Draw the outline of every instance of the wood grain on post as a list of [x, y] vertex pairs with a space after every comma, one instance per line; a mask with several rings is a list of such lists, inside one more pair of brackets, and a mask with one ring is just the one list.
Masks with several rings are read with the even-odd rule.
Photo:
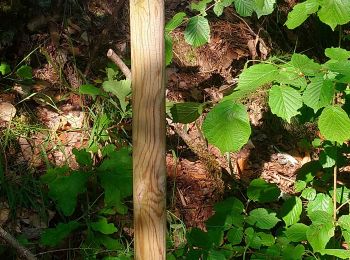
[[132, 103], [133, 111], [133, 128], [132, 132], [133, 142], [133, 169], [134, 175], [133, 188], [135, 241], [135, 259], [144, 260], [166, 259], [166, 178], [165, 155], [165, 69], [164, 42], [164, 1], [158, 0], [130, 0], [131, 58], [131, 62], [133, 97]]

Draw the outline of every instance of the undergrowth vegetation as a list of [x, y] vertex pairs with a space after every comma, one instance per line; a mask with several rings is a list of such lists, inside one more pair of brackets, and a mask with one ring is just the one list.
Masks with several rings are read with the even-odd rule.
[[[205, 113], [205, 119], [200, 127], [207, 142], [215, 146], [224, 154], [239, 151], [248, 141], [252, 133], [249, 115], [242, 100], [263, 87], [267, 90], [269, 109], [273, 114], [289, 123], [293, 121], [299, 124], [312, 123], [318, 127], [318, 137], [312, 140], [305, 140], [305, 146], [318, 152], [315, 159], [306, 163], [298, 170], [293, 194], [283, 194], [277, 186], [259, 178], [251, 181], [246, 190], [232, 191], [214, 206], [214, 214], [205, 223], [205, 229], [195, 228], [187, 229], [182, 220], [172, 212], [168, 211], [168, 259], [323, 259], [350, 259], [350, 217], [349, 213], [350, 193], [349, 183], [338, 180], [339, 170], [348, 165], [350, 130], [350, 51], [342, 47], [349, 41], [342, 36], [342, 27], [350, 22], [350, 2], [339, 0], [307, 0], [295, 5], [284, 24], [291, 30], [301, 25], [311, 16], [317, 16], [320, 22], [339, 32], [339, 45], [324, 49], [324, 56], [317, 61], [304, 54], [294, 53], [282, 57], [274, 56], [262, 61], [252, 60], [247, 62], [238, 79], [238, 85], [218, 103], [208, 102], [167, 103], [167, 117], [177, 123], [187, 124], [195, 121]], [[17, 137], [44, 131], [42, 125], [29, 123], [27, 119], [15, 117], [2, 129], [1, 142], [2, 154], [0, 172], [1, 194], [5, 197], [15, 219], [17, 208], [35, 208], [48, 223], [47, 208], [58, 213], [50, 221], [50, 227], [43, 228], [40, 238], [33, 242], [24, 237], [18, 237], [18, 241], [30, 248], [36, 243], [38, 251], [37, 257], [44, 257], [59, 248], [67, 248], [67, 259], [132, 259], [132, 201], [132, 151], [129, 125], [132, 114], [131, 97], [131, 81], [123, 78], [115, 65], [108, 65], [105, 71], [105, 78], [82, 84], [74, 93], [91, 102], [83, 108], [88, 116], [86, 127], [91, 128], [84, 148], [72, 149], [78, 167], [58, 166], [50, 164], [45, 148], [41, 154], [45, 162], [45, 171], [39, 178], [34, 171], [22, 176], [11, 176], [6, 172], [27, 171], [26, 164], [14, 170], [8, 168], [6, 154], [16, 142]], [[210, 41], [209, 15], [221, 16], [226, 8], [233, 6], [240, 17], [254, 16], [258, 18], [271, 14], [278, 4], [275, 0], [201, 0], [191, 4], [191, 17], [184, 12], [177, 13], [165, 26], [166, 64], [171, 64], [173, 56], [171, 32], [180, 26], [185, 27], [184, 36], [186, 43], [199, 48]], [[7, 62], [0, 62], [0, 81], [27, 84], [33, 82], [32, 68], [24, 60], [13, 69]], [[60, 110], [49, 96], [44, 102], [55, 110]], [[37, 94], [30, 94], [23, 97], [19, 104], [34, 98]]]

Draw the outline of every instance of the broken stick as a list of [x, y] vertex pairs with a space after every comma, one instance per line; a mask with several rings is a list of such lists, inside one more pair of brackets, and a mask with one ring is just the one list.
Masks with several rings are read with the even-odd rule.
[[22, 259], [31, 260], [37, 260], [37, 259], [28, 249], [24, 247], [10, 234], [1, 227], [0, 228], [0, 238], [2, 239], [8, 244], [15, 249], [18, 253], [20, 255], [24, 258]]
[[127, 79], [131, 80], [131, 72], [130, 70], [118, 55], [111, 49], [109, 49], [107, 53], [107, 57], [116, 64], [123, 73]]

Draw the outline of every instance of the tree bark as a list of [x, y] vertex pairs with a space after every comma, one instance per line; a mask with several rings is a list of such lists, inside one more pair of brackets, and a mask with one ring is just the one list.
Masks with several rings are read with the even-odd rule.
[[135, 259], [150, 260], [166, 259], [166, 180], [165, 151], [165, 68], [164, 41], [164, 2], [160, 0], [130, 0], [131, 53], [131, 62], [133, 99], [132, 103], [133, 109], [133, 169], [134, 179], [133, 183], [135, 246]]

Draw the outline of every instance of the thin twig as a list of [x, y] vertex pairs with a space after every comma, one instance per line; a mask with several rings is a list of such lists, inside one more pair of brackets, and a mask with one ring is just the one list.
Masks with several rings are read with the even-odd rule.
[[116, 64], [123, 73], [127, 79], [131, 79], [131, 72], [129, 68], [127, 66], [117, 54], [111, 49], [109, 49], [107, 53], [107, 57]]
[[28, 249], [24, 247], [10, 234], [1, 227], [0, 228], [0, 238], [1, 238], [8, 244], [15, 249], [18, 253], [20, 255], [26, 259], [29, 260], [37, 260], [37, 259]]
[[333, 190], [333, 218], [335, 222], [337, 219], [337, 165], [335, 165], [333, 170], [334, 170], [333, 172], [334, 176], [333, 181], [334, 179], [333, 187], [334, 185]]

